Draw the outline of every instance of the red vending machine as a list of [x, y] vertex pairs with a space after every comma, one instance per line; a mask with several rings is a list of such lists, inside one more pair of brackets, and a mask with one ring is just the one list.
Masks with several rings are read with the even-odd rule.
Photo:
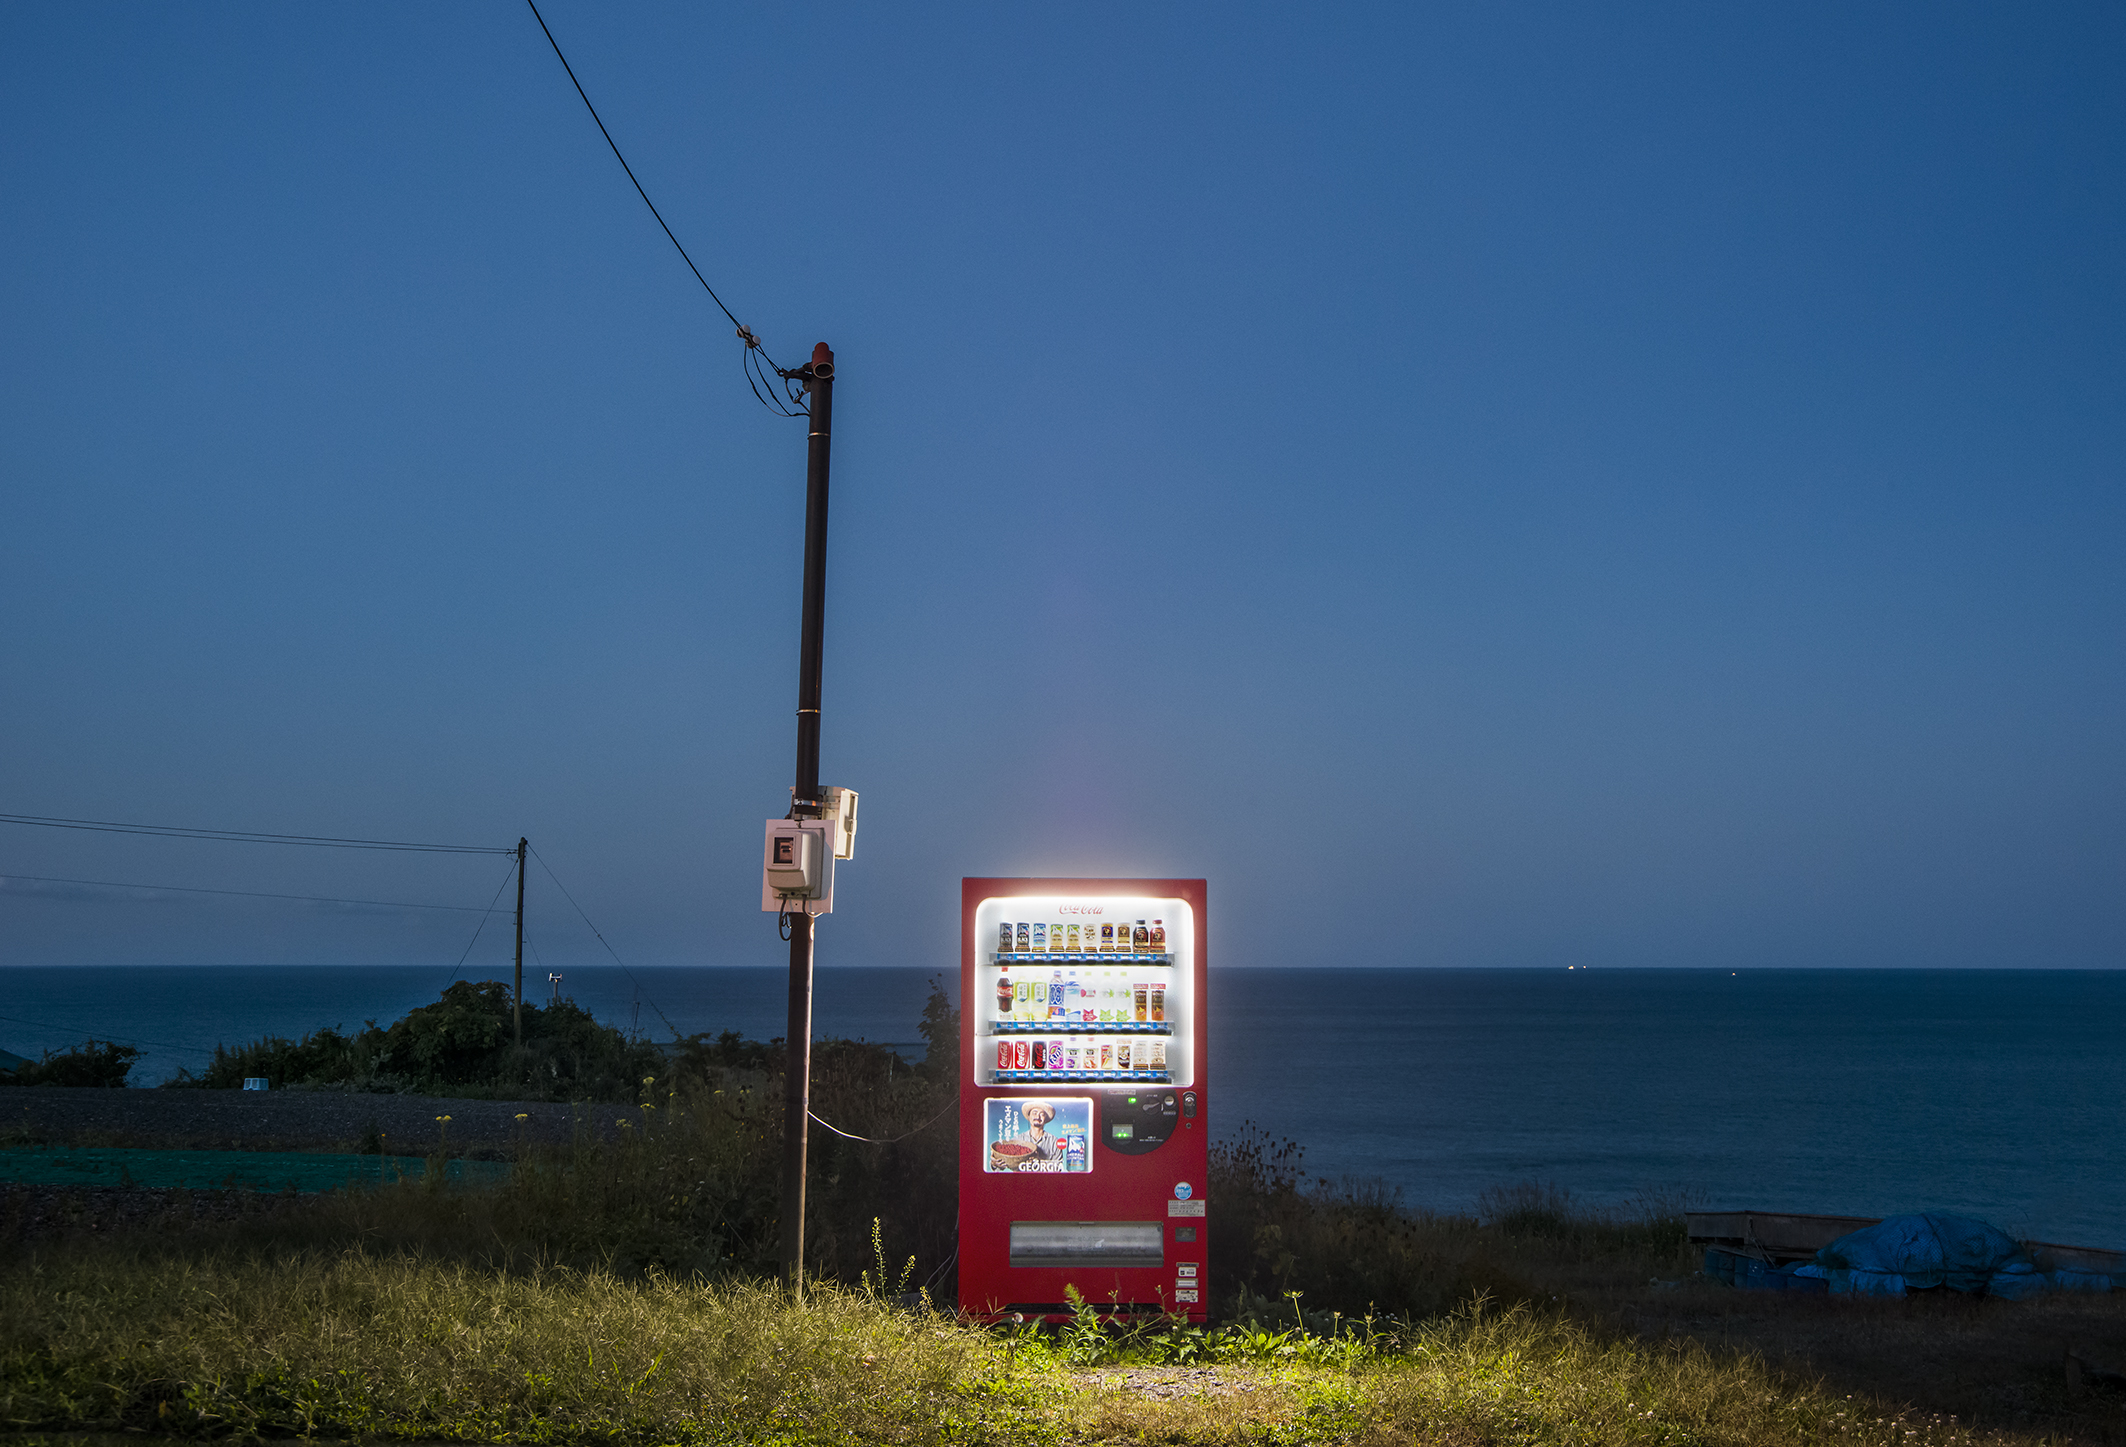
[[1190, 880], [964, 879], [963, 900], [959, 1292], [961, 1309], [983, 1320], [1054, 1317], [1069, 1312], [1066, 1286], [1105, 1315], [1177, 1314], [1201, 1323], [1207, 1296], [1206, 1184], [1207, 1116], [1205, 881]]

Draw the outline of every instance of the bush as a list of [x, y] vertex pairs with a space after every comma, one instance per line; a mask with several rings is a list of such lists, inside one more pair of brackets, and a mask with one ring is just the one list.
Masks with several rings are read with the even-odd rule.
[[40, 1060], [18, 1067], [7, 1082], [15, 1085], [119, 1088], [128, 1085], [128, 1076], [139, 1053], [136, 1047], [108, 1042], [99, 1043], [93, 1040], [58, 1054], [46, 1050]]
[[511, 992], [501, 982], [459, 982], [448, 987], [436, 1003], [417, 1008], [385, 1029], [371, 1021], [351, 1036], [329, 1026], [295, 1041], [271, 1036], [235, 1049], [220, 1045], [202, 1075], [181, 1072], [167, 1086], [238, 1089], [246, 1077], [267, 1077], [276, 1088], [304, 1087], [553, 1100], [631, 1101], [639, 1079], [662, 1068], [663, 1054], [654, 1046], [604, 1025], [570, 1001], [523, 1008], [524, 1048], [517, 1049]]
[[1694, 1269], [1683, 1212], [1690, 1202], [1684, 1195], [1645, 1195], [1614, 1210], [1590, 1209], [1555, 1184], [1525, 1183], [1489, 1189], [1478, 1199], [1482, 1219], [1409, 1209], [1397, 1189], [1376, 1178], [1310, 1179], [1302, 1173], [1303, 1148], [1244, 1123], [1239, 1134], [1212, 1146], [1209, 1182], [1212, 1302], [1239, 1318], [1333, 1332], [1338, 1317], [1429, 1318], [1482, 1298], [1506, 1305], [1549, 1298], [1561, 1287], [1602, 1274], [1687, 1275]]

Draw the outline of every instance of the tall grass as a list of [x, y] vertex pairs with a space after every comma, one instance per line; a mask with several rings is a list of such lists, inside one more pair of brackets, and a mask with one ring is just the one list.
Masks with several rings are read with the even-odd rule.
[[1303, 1169], [1303, 1147], [1246, 1125], [1213, 1147], [1208, 1181], [1214, 1306], [1237, 1315], [1328, 1331], [1336, 1319], [1375, 1316], [1421, 1319], [1439, 1316], [1480, 1295], [1505, 1303], [1544, 1300], [1595, 1282], [1688, 1276], [1696, 1270], [1679, 1198], [1645, 1196], [1610, 1211], [1588, 1208], [1557, 1187], [1527, 1182], [1486, 1192], [1476, 1217], [1432, 1212], [1407, 1207], [1398, 1190], [1375, 1178], [1310, 1178]]
[[1483, 1304], [1420, 1326], [1349, 1331], [1334, 1340], [1234, 1328], [1198, 1337], [1194, 1389], [1149, 1394], [1081, 1365], [1086, 1359], [1070, 1335], [991, 1334], [936, 1315], [897, 1311], [872, 1294], [822, 1285], [799, 1302], [763, 1284], [700, 1284], [545, 1268], [506, 1273], [362, 1252], [144, 1259], [107, 1249], [48, 1259], [0, 1275], [0, 1428], [238, 1437], [388, 1437], [519, 1443], [1041, 1444], [1066, 1442], [1567, 1444], [1774, 1447], [1825, 1441], [1908, 1447], [1974, 1440], [1951, 1422], [1875, 1410], [1779, 1379], [1749, 1356], [1605, 1338], [1555, 1313]]
[[150, 1260], [94, 1255], [41, 1265], [0, 1278], [0, 1423], [17, 1429], [79, 1428], [217, 1435], [410, 1436], [489, 1441], [713, 1442], [778, 1440], [921, 1443], [955, 1440], [997, 1378], [999, 1355], [982, 1335], [880, 1308], [847, 1291], [817, 1289], [799, 1303], [762, 1284], [694, 1285], [547, 1269], [503, 1273], [352, 1252], [265, 1260], [235, 1256]]

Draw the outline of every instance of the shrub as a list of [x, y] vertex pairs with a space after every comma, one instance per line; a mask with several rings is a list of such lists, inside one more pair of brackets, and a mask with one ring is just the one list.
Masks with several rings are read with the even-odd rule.
[[127, 1085], [129, 1073], [139, 1053], [136, 1047], [92, 1040], [60, 1053], [45, 1051], [41, 1059], [16, 1068], [9, 1083], [18, 1085], [119, 1088]]
[[270, 1036], [242, 1047], [217, 1046], [213, 1060], [198, 1077], [185, 1072], [165, 1084], [176, 1087], [239, 1088], [246, 1077], [268, 1077], [276, 1088], [307, 1087], [557, 1100], [631, 1101], [638, 1080], [661, 1069], [664, 1055], [655, 1046], [601, 1024], [571, 1001], [523, 1006], [524, 1045], [517, 1049], [511, 994], [506, 984], [491, 982], [455, 982], [435, 1004], [419, 1007], [385, 1029], [372, 1021], [350, 1036], [330, 1026], [295, 1041]]

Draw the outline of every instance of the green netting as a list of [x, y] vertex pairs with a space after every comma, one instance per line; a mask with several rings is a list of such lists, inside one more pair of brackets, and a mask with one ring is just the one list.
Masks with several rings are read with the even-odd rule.
[[[0, 1150], [0, 1182], [21, 1184], [210, 1189], [313, 1192], [366, 1187], [425, 1175], [426, 1161], [419, 1157], [289, 1152], [185, 1151], [126, 1149], [26, 1150]], [[490, 1184], [505, 1178], [512, 1168], [505, 1162], [450, 1160], [446, 1166], [446, 1181], [471, 1185]]]

